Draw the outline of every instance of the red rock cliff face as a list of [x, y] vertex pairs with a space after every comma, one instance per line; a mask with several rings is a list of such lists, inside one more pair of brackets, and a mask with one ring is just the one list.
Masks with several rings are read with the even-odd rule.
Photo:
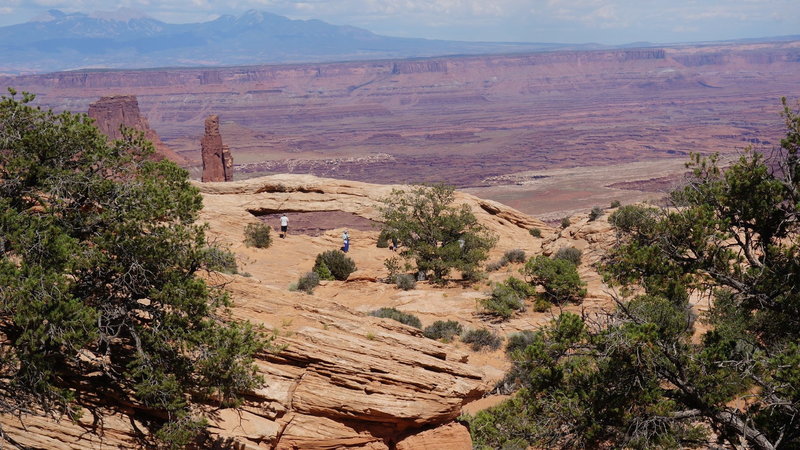
[[219, 119], [217, 115], [212, 115], [206, 118], [205, 125], [205, 134], [201, 141], [203, 170], [202, 177], [203, 182], [233, 181], [233, 160], [228, 146], [224, 145], [219, 130]]
[[101, 132], [113, 140], [122, 138], [121, 126], [143, 131], [146, 138], [152, 142], [156, 149], [156, 155], [158, 159], [166, 158], [181, 165], [185, 165], [185, 159], [176, 153], [163, 143], [155, 131], [151, 129], [146, 118], [140, 114], [139, 106], [136, 96], [130, 95], [121, 95], [104, 97], [88, 106], [88, 115], [95, 120], [95, 124]]

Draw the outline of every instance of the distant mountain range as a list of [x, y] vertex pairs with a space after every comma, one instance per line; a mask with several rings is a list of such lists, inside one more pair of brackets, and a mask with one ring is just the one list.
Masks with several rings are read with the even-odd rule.
[[252, 10], [238, 17], [226, 15], [209, 22], [185, 24], [168, 24], [128, 10], [119, 15], [74, 13], [67, 14], [58, 10], [51, 10], [46, 14], [29, 22], [0, 28], [0, 73], [14, 74], [97, 68], [102, 69], [246, 65], [297, 62], [312, 62], [436, 56], [441, 55], [499, 53], [507, 52], [594, 48], [599, 46], [532, 43], [484, 43], [401, 38], [381, 36], [360, 28], [333, 25], [317, 20], [295, 20], [265, 12]]

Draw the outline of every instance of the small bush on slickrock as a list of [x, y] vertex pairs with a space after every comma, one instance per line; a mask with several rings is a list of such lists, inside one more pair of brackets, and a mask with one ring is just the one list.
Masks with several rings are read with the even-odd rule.
[[440, 340], [445, 342], [449, 342], [456, 336], [462, 333], [463, 329], [462, 325], [456, 321], [449, 320], [447, 321], [437, 321], [423, 330], [423, 335], [431, 339]]
[[313, 271], [321, 275], [322, 267], [323, 265], [327, 267], [334, 279], [342, 281], [346, 280], [352, 272], [356, 271], [356, 266], [353, 260], [348, 257], [340, 250], [330, 250], [317, 255]]
[[535, 341], [535, 332], [527, 330], [521, 332], [512, 334], [508, 338], [505, 350], [508, 355], [514, 352], [514, 351], [523, 350]]
[[504, 258], [510, 263], [524, 263], [526, 260], [526, 255], [524, 250], [518, 249], [515, 249], [504, 252]]
[[595, 206], [595, 208], [594, 206], [589, 214], [588, 219], [590, 221], [594, 221], [604, 214], [604, 209], [598, 206]]
[[544, 289], [543, 297], [550, 302], [560, 304], [569, 301], [579, 301], [586, 296], [585, 284], [581, 279], [574, 264], [564, 259], [552, 259], [540, 255], [527, 262], [524, 271], [534, 285], [541, 285]]
[[502, 342], [502, 338], [498, 335], [485, 328], [480, 328], [482, 329], [470, 330], [464, 333], [461, 338], [462, 342], [470, 344], [470, 348], [474, 351], [479, 351], [485, 348], [492, 350], [497, 350], [500, 346]]
[[397, 287], [405, 291], [415, 289], [416, 285], [416, 281], [413, 275], [407, 274], [400, 274], [395, 277], [395, 282]]
[[570, 262], [576, 266], [576, 267], [580, 265], [582, 257], [582, 251], [574, 247], [562, 247], [557, 251], [553, 257], [555, 259], [561, 259], [566, 260]]
[[529, 284], [523, 281], [513, 277], [509, 277], [505, 282], [496, 284], [493, 289], [490, 297], [480, 300], [481, 304], [487, 313], [498, 316], [503, 319], [509, 319], [515, 311], [524, 310], [524, 300], [535, 293], [535, 289]]
[[388, 318], [416, 328], [421, 328], [422, 325], [420, 319], [413, 315], [414, 314], [405, 313], [394, 308], [381, 308], [370, 313], [371, 316], [382, 318]]
[[309, 294], [313, 293], [314, 288], [318, 286], [320, 281], [320, 277], [317, 273], [312, 271], [307, 273], [299, 278], [296, 286], [298, 290], [301, 290]]
[[271, 244], [271, 229], [267, 224], [259, 222], [261, 223], [251, 223], [246, 226], [244, 231], [245, 239], [245, 244], [250, 247], [263, 248], [268, 248]]
[[231, 251], [219, 248], [220, 247], [211, 246], [206, 249], [204, 258], [205, 266], [207, 270], [215, 271], [230, 274], [234, 274], [238, 273], [238, 269], [235, 255]]
[[541, 229], [537, 228], [533, 228], [529, 229], [529, 234], [534, 237], [537, 238], [541, 238], [542, 236], [542, 234]]
[[388, 248], [389, 244], [389, 238], [390, 240], [389, 232], [386, 230], [382, 230], [379, 234], [376, 245], [379, 248]]

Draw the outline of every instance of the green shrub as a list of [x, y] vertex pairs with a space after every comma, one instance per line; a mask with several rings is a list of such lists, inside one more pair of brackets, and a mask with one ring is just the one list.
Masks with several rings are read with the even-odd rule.
[[319, 274], [321, 270], [321, 266], [324, 264], [329, 270], [334, 279], [342, 281], [346, 280], [352, 272], [356, 271], [356, 266], [353, 260], [348, 257], [340, 250], [330, 250], [317, 255], [313, 271]]
[[657, 222], [657, 216], [659, 212], [656, 208], [638, 205], [627, 205], [620, 208], [609, 216], [608, 220], [611, 225], [615, 227], [618, 232], [625, 233], [644, 233], [651, 234]]
[[563, 259], [551, 259], [539, 254], [536, 258], [529, 260], [524, 269], [525, 274], [530, 278], [533, 284], [542, 286], [545, 290], [544, 295], [547, 300], [556, 303], [562, 303], [570, 300], [575, 301], [582, 299], [586, 295], [585, 284], [580, 278], [575, 265], [571, 262]]
[[509, 354], [515, 351], [524, 349], [529, 345], [534, 342], [536, 334], [532, 331], [527, 330], [517, 333], [515, 333], [509, 336], [507, 341], [505, 350], [507, 354]]
[[524, 263], [526, 260], [526, 255], [524, 250], [518, 249], [514, 249], [505, 252], [503, 258], [510, 263]]
[[376, 246], [379, 248], [388, 248], [390, 239], [389, 232], [386, 230], [381, 230], [378, 236]]
[[307, 273], [299, 278], [296, 285], [296, 288], [305, 292], [309, 294], [313, 293], [314, 288], [318, 286], [320, 281], [320, 277], [317, 273], [312, 271]]
[[470, 348], [474, 351], [479, 351], [487, 347], [491, 350], [497, 350], [500, 346], [502, 342], [502, 338], [498, 335], [485, 328], [465, 331], [461, 338], [462, 342], [470, 344]]
[[536, 292], [535, 288], [531, 284], [512, 276], [507, 278], [504, 282], [504, 284], [514, 291], [523, 299], [533, 296]]
[[386, 259], [383, 263], [389, 274], [387, 282], [391, 283], [396, 282], [396, 278], [402, 269], [401, 264], [401, 260], [398, 256], [393, 256]]
[[247, 225], [244, 231], [245, 239], [245, 244], [250, 247], [262, 248], [266, 248], [270, 246], [272, 242], [271, 239], [271, 230], [269, 226], [262, 222], [257, 223], [251, 223]]
[[569, 217], [565, 217], [561, 219], [560, 227], [563, 229], [568, 227], [571, 225], [571, 221]]
[[488, 263], [486, 267], [486, 270], [490, 272], [496, 271], [501, 269], [507, 265], [508, 265], [508, 260], [504, 258], [501, 258], [500, 260]]
[[498, 284], [493, 290], [490, 297], [479, 300], [486, 313], [501, 317], [506, 320], [510, 318], [515, 311], [523, 309], [524, 305], [524, 301], [520, 297], [514, 290], [503, 284]]
[[206, 248], [203, 257], [204, 266], [208, 270], [230, 274], [234, 274], [238, 273], [238, 269], [235, 255], [231, 251], [213, 246]]
[[598, 206], [594, 206], [591, 210], [589, 214], [588, 219], [590, 221], [594, 221], [598, 218], [604, 214], [604, 210], [600, 207]]
[[384, 307], [370, 313], [371, 316], [391, 319], [416, 328], [421, 328], [422, 325], [420, 319], [409, 313], [405, 313], [394, 308]]
[[529, 234], [534, 237], [536, 238], [540, 238], [542, 237], [542, 233], [540, 229], [538, 228], [533, 228], [529, 229]]
[[618, 208], [621, 206], [621, 202], [619, 200], [615, 200], [611, 202], [610, 207], [611, 208]]
[[552, 303], [542, 296], [538, 296], [534, 301], [533, 307], [534, 311], [539, 312], [544, 312], [548, 311], [552, 307]]
[[319, 265], [315, 265], [312, 271], [317, 274], [320, 280], [333, 280], [335, 279], [331, 272], [325, 263], [321, 262]]
[[415, 277], [409, 274], [400, 274], [395, 277], [395, 283], [397, 287], [405, 291], [415, 289], [416, 285], [416, 281]]
[[423, 335], [431, 339], [440, 340], [447, 342], [451, 341], [455, 336], [461, 334], [463, 330], [462, 326], [459, 322], [450, 320], [444, 321], [438, 320], [423, 330]]
[[576, 267], [580, 265], [582, 257], [582, 251], [574, 247], [562, 247], [557, 251], [553, 257], [555, 259], [561, 259], [566, 260], [574, 264]]

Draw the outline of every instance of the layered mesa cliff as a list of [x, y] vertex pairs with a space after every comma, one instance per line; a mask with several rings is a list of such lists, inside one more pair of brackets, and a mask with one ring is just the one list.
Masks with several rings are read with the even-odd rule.
[[198, 167], [203, 121], [210, 113], [222, 116], [221, 132], [236, 161], [234, 171], [239, 179], [266, 173], [295, 172], [375, 182], [444, 181], [462, 186], [484, 186], [511, 172], [668, 158], [685, 158], [689, 152], [734, 152], [750, 144], [769, 148], [780, 135], [779, 97], [800, 98], [800, 41], [592, 51], [579, 51], [319, 64], [276, 65], [211, 69], [161, 69], [142, 71], [73, 72], [3, 78], [0, 83], [38, 93], [40, 104], [83, 112], [90, 101], [116, 91], [137, 95], [143, 112], [165, 142]]

